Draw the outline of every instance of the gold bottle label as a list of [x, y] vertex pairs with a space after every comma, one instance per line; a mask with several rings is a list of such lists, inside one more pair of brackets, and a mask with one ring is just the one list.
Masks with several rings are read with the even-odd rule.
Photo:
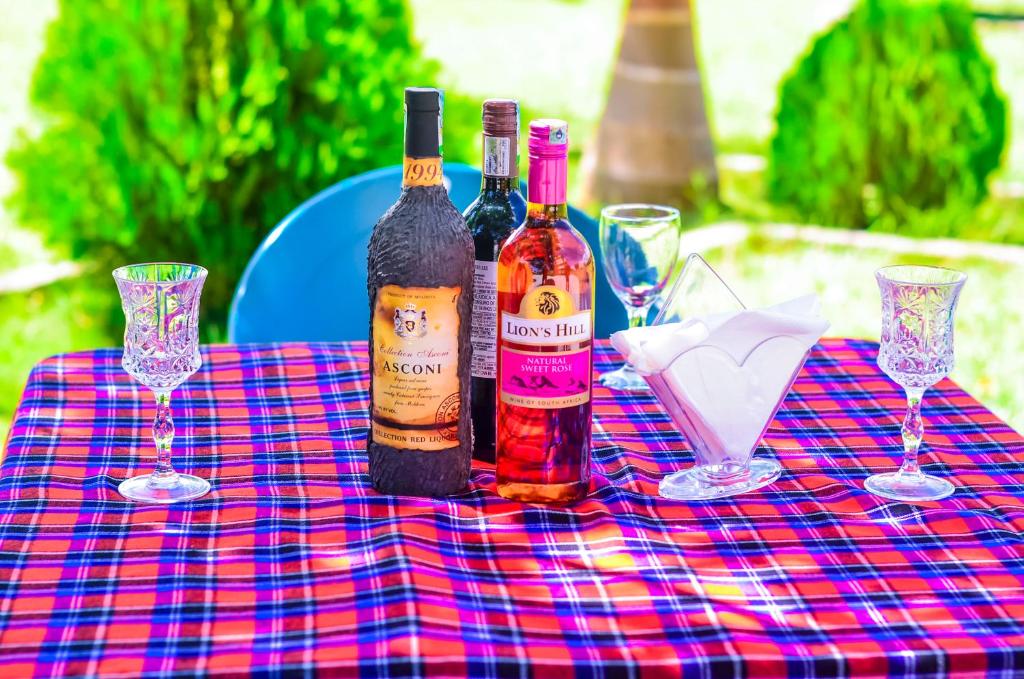
[[440, 185], [443, 181], [443, 174], [440, 157], [420, 158], [414, 158], [406, 156], [403, 163], [403, 186], [407, 187]]
[[404, 287], [387, 284], [377, 291], [372, 327], [373, 357], [373, 405], [371, 428], [374, 442], [395, 448], [436, 451], [457, 446], [460, 399], [458, 360], [459, 319], [457, 307], [461, 287]]

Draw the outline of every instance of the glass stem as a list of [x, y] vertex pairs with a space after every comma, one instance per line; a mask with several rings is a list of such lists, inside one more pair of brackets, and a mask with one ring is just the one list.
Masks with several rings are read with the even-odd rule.
[[921, 415], [921, 402], [924, 393], [924, 389], [908, 388], [906, 391], [908, 406], [901, 432], [904, 445], [904, 460], [899, 472], [900, 476], [920, 476], [921, 472], [918, 459], [919, 450], [924, 434], [924, 425]]
[[156, 401], [156, 415], [153, 425], [153, 436], [157, 454], [157, 467], [151, 476], [153, 481], [164, 483], [175, 480], [177, 475], [171, 464], [171, 447], [174, 436], [174, 426], [171, 415], [170, 400], [170, 391], [155, 391]]
[[[645, 326], [650, 305], [646, 305], [642, 307], [637, 307], [630, 305], [626, 305], [626, 309], [629, 327], [631, 329]], [[635, 370], [629, 362], [624, 362], [621, 371], [625, 373], [635, 373]]]
[[646, 321], [650, 307], [650, 305], [645, 305], [642, 307], [637, 307], [630, 305], [626, 307], [629, 325], [629, 328], [645, 327]]

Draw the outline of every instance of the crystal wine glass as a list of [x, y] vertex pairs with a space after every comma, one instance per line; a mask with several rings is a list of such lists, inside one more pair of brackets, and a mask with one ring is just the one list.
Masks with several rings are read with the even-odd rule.
[[921, 402], [925, 390], [950, 373], [954, 364], [954, 316], [959, 295], [966, 278], [966, 274], [945, 268], [925, 266], [888, 266], [876, 272], [882, 303], [882, 327], [878, 366], [906, 391], [908, 408], [902, 428], [904, 458], [901, 468], [895, 472], [876, 474], [866, 479], [865, 488], [873, 494], [890, 499], [910, 502], [937, 500], [952, 494], [954, 487], [948, 480], [922, 473], [917, 455], [925, 432], [921, 414]]
[[156, 415], [153, 427], [153, 435], [157, 453], [157, 465], [153, 473], [126, 479], [117, 488], [123, 497], [136, 501], [162, 504], [192, 499], [205, 495], [210, 489], [209, 482], [195, 476], [176, 473], [171, 464], [171, 445], [174, 435], [170, 404], [170, 393], [199, 369], [201, 361], [198, 345], [198, 317], [201, 292], [208, 270], [198, 265], [171, 263], [148, 263], [120, 267], [113, 272], [126, 318], [122, 364], [127, 373], [152, 390], [156, 398]]
[[[674, 269], [677, 261], [681, 228], [679, 211], [671, 207], [642, 204], [611, 205], [602, 210], [600, 221], [600, 238], [604, 272], [615, 294], [625, 305], [631, 328], [645, 325], [650, 307], [662, 292]], [[621, 368], [600, 377], [601, 384], [613, 389], [635, 391], [648, 389], [647, 382], [626, 362]]]

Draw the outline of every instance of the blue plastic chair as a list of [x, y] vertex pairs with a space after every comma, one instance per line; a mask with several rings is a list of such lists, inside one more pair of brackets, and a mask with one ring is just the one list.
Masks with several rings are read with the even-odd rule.
[[[265, 239], [249, 262], [235, 292], [230, 311], [228, 329], [229, 341], [236, 343], [286, 341], [332, 341], [364, 339], [368, 336], [369, 314], [366, 292], [366, 254], [373, 225], [399, 195], [402, 166], [392, 166], [348, 178], [312, 197], [289, 214]], [[627, 325], [624, 309], [611, 290], [598, 263], [596, 275], [596, 337], [605, 337]], [[479, 195], [481, 173], [468, 165], [448, 163], [444, 169], [454, 204], [462, 211]], [[599, 253], [597, 222], [570, 206], [570, 221], [583, 233], [595, 253]]]

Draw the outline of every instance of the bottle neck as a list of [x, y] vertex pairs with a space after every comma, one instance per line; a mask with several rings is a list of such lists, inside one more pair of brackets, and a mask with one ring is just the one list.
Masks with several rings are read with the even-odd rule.
[[402, 184], [403, 188], [431, 186], [438, 186], [443, 184], [443, 170], [440, 156], [424, 158], [414, 158], [407, 155], [404, 159], [403, 166], [403, 177]]
[[536, 226], [550, 225], [558, 221], [567, 219], [567, 157], [563, 155], [549, 156], [531, 153], [529, 171], [527, 221]]
[[549, 226], [568, 218], [568, 211], [566, 203], [549, 204], [541, 203], [535, 203], [531, 201], [527, 206], [527, 224], [535, 226]]
[[531, 153], [530, 160], [528, 186], [528, 197], [531, 215], [534, 205], [548, 207], [560, 207], [564, 210], [567, 199], [567, 156], [560, 154], [552, 156]]
[[489, 195], [508, 195], [515, 191], [519, 190], [519, 176], [505, 177], [500, 177], [483, 175], [481, 186], [481, 193]]
[[403, 166], [403, 188], [426, 186], [440, 186], [443, 180], [441, 140], [441, 115], [440, 110], [429, 111], [407, 110], [405, 125], [405, 150]]
[[483, 193], [502, 193], [506, 194], [518, 188], [519, 183], [518, 160], [518, 139], [516, 134], [499, 134], [489, 133], [485, 130], [483, 142], [483, 167], [481, 188]]

